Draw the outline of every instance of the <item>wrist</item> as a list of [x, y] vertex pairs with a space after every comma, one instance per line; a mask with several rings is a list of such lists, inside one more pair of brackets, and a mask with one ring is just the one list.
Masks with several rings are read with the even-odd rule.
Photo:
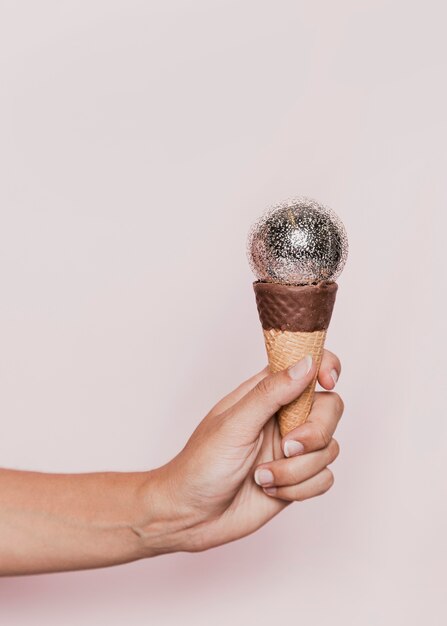
[[172, 483], [168, 464], [167, 465], [145, 473], [138, 491], [139, 513], [135, 517], [135, 523], [131, 525], [133, 533], [139, 538], [141, 558], [179, 551], [189, 550], [190, 537], [196, 524], [196, 517], [190, 509], [178, 495], [178, 491]]

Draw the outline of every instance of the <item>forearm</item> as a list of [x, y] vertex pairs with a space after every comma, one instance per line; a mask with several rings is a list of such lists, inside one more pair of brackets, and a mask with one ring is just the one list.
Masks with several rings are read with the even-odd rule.
[[128, 473], [52, 474], [6, 470], [0, 470], [0, 575], [24, 574], [101, 567], [127, 562], [170, 550], [170, 538], [166, 535], [171, 532], [167, 502], [160, 502], [159, 482], [155, 472]]

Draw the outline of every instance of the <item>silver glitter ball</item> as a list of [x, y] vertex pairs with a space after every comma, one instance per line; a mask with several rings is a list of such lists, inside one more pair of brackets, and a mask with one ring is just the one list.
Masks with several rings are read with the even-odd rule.
[[247, 250], [250, 265], [256, 277], [259, 281], [299, 285], [317, 283], [321, 281], [335, 281], [343, 270], [348, 255], [348, 242], [345, 227], [336, 214], [330, 209], [309, 198], [297, 198], [278, 205], [266, 212], [251, 228], [248, 239]]

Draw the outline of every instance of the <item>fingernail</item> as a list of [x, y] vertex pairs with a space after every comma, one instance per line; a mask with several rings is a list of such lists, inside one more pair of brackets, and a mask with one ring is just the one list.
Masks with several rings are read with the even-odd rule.
[[277, 491], [277, 488], [275, 487], [267, 487], [269, 488], [264, 488], [263, 491], [268, 495], [275, 495]]
[[334, 369], [332, 369], [330, 373], [330, 375], [334, 382], [334, 386], [337, 383], [338, 379], [338, 374], [336, 370]]
[[298, 441], [292, 440], [287, 440], [284, 444], [284, 454], [287, 458], [288, 457], [294, 456], [300, 454], [304, 451], [304, 447], [302, 443]]
[[264, 486], [272, 484], [274, 480], [274, 477], [271, 471], [267, 469], [259, 469], [261, 470], [256, 470], [254, 477], [256, 483], [260, 486]]
[[312, 366], [312, 355], [306, 355], [305, 357], [296, 363], [288, 369], [289, 376], [294, 380], [298, 380], [303, 378], [307, 375], [310, 370]]

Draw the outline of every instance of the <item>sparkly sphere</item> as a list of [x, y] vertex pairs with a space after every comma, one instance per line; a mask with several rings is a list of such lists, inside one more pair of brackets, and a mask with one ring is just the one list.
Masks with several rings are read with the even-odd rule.
[[277, 205], [265, 213], [250, 230], [247, 247], [249, 263], [256, 277], [259, 281], [299, 285], [315, 283], [322, 281], [335, 281], [342, 271], [346, 261], [348, 250], [348, 242], [344, 225], [333, 211], [308, 198], [299, 198]]

